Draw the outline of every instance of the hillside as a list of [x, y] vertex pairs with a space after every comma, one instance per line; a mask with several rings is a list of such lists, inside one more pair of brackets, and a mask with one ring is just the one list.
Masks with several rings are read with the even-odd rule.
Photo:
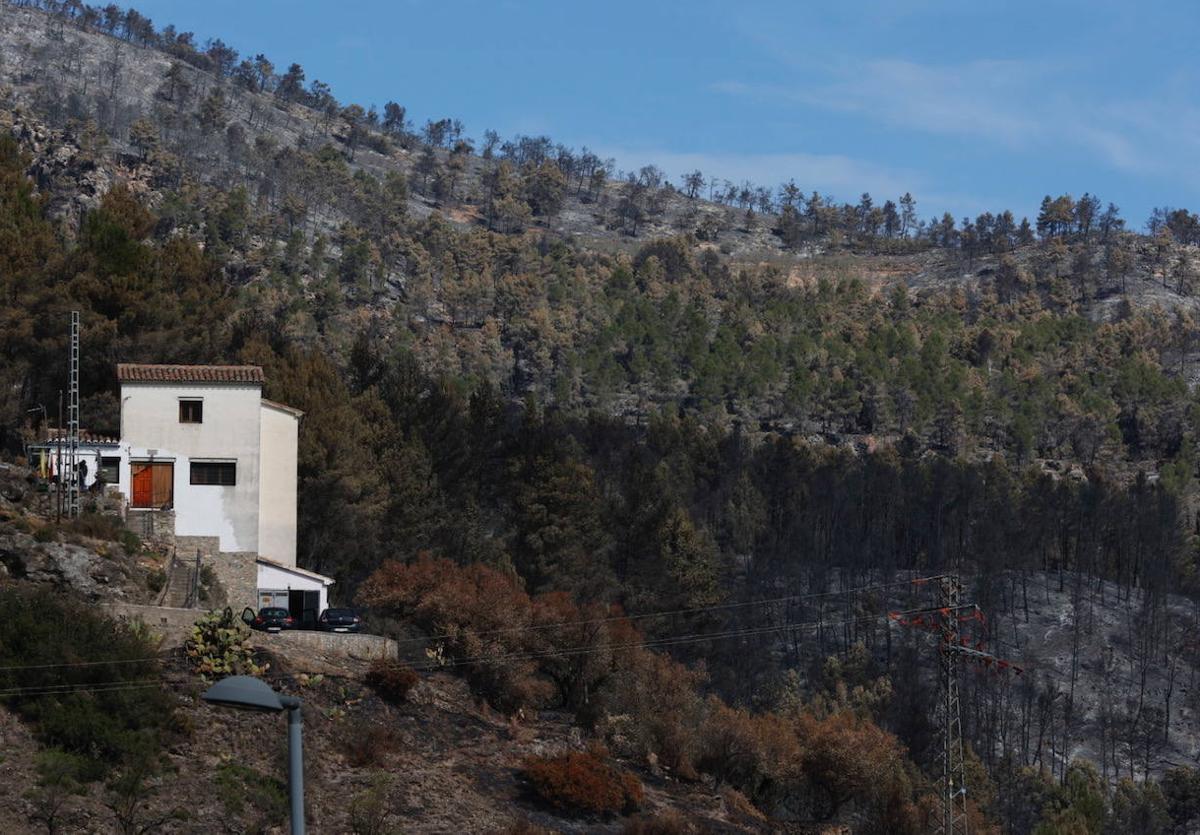
[[[525, 758], [582, 747], [567, 718], [549, 715], [517, 725], [476, 704], [460, 680], [439, 676], [425, 680], [409, 704], [389, 706], [352, 677], [324, 676], [311, 685], [303, 674], [290, 674], [287, 657], [271, 657], [271, 684], [304, 699], [306, 780], [310, 832], [506, 832], [521, 822], [559, 832], [623, 832], [623, 821], [558, 816], [533, 799], [517, 774]], [[146, 795], [140, 819], [149, 821], [177, 810], [183, 814], [154, 830], [186, 833], [283, 831], [287, 809], [284, 783], [276, 777], [285, 758], [285, 726], [269, 717], [212, 709], [197, 698], [202, 687], [180, 666], [168, 667], [166, 687], [180, 699], [180, 722], [205, 730], [168, 752], [166, 773]], [[730, 809], [715, 788], [683, 783], [634, 765], [646, 782], [645, 818], [680, 810], [698, 831], [725, 834], [768, 831], [736, 806]], [[0, 782], [5, 788], [0, 806], [10, 834], [46, 831], [31, 821], [35, 808], [38, 743], [29, 729], [10, 713], [0, 710], [7, 755], [0, 767]], [[60, 813], [64, 831], [117, 831], [101, 786], [69, 799]]]
[[[620, 173], [594, 154], [538, 137], [470, 136], [450, 117], [416, 127], [393, 101], [382, 112], [340, 101], [299, 67], [241, 56], [125, 12], [53, 3], [0, 4], [0, 387], [0, 449], [16, 486], [0, 507], [0, 554], [14, 595], [47, 585], [95, 600], [147, 600], [162, 554], [132, 554], [44, 524], [22, 446], [52, 421], [64, 365], [67, 311], [82, 312], [84, 425], [116, 431], [115, 362], [246, 363], [264, 367], [267, 396], [305, 411], [300, 438], [300, 564], [337, 578], [335, 593], [420, 647], [407, 661], [424, 676], [424, 701], [391, 708], [364, 694], [365, 719], [405, 730], [380, 769], [421, 775], [397, 796], [430, 831], [494, 826], [522, 817], [565, 832], [635, 824], [552, 814], [519, 793], [517, 766], [531, 752], [605, 741], [613, 761], [639, 775], [653, 800], [719, 827], [744, 825], [719, 800], [732, 787], [775, 826], [893, 832], [924, 827], [941, 761], [933, 639], [888, 620], [888, 612], [932, 606], [931, 587], [907, 585], [953, 572], [982, 613], [969, 627], [982, 646], [1024, 668], [1022, 676], [962, 676], [975, 822], [1014, 833], [1065, 831], [1082, 816], [1093, 831], [1186, 831], [1195, 824], [1196, 761], [1197, 439], [1199, 217], [1186, 210], [1157, 211], [1145, 228], [1091, 195], [1047, 197], [1036, 219], [1004, 211], [920, 220], [911, 194], [844, 203], [791, 185], [726, 189], [711, 173], [669, 184], [655, 168]], [[315, 745], [341, 762], [338, 718], [364, 685], [348, 677], [310, 691], [326, 719]], [[30, 786], [33, 745], [61, 745], [35, 714], [8, 723], [25, 754], [8, 778]], [[200, 721], [188, 672], [169, 662], [170, 694], [189, 721]], [[340, 831], [345, 787], [320, 783], [322, 825]], [[887, 768], [869, 769], [853, 753], [873, 753]], [[366, 787], [367, 771], [351, 765], [354, 792]], [[299, 687], [280, 658], [278, 684]]]

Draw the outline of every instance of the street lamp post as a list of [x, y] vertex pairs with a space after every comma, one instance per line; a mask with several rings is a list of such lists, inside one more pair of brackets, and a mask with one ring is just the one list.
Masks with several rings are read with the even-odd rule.
[[251, 676], [238, 675], [225, 678], [217, 682], [201, 696], [204, 700], [214, 704], [241, 709], [276, 713], [288, 710], [288, 734], [289, 768], [288, 776], [291, 830], [291, 835], [305, 835], [301, 699], [279, 694], [263, 681]]

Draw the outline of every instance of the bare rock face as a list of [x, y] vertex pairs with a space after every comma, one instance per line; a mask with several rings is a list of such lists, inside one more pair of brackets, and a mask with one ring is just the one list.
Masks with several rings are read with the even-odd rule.
[[58, 542], [39, 543], [31, 536], [19, 533], [0, 536], [0, 562], [12, 577], [40, 583], [50, 583], [73, 590], [91, 599], [122, 594], [118, 588], [108, 586], [117, 568], [91, 550], [82, 546]]

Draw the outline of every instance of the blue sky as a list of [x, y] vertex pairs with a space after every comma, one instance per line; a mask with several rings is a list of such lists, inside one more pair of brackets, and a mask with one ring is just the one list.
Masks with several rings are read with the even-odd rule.
[[297, 60], [312, 79], [327, 81], [342, 102], [402, 103], [416, 122], [447, 115], [461, 119], [471, 137], [493, 127], [503, 135], [540, 132], [573, 146], [586, 145], [628, 168], [654, 162], [674, 176], [698, 166], [705, 174], [774, 185], [786, 180], [850, 201], [867, 190], [879, 201], [911, 190], [923, 218], [947, 209], [958, 215], [1005, 208], [1034, 213], [1043, 194], [1091, 192], [1114, 202], [1137, 227], [1157, 204], [1200, 209], [1200, 68], [1193, 43], [1200, 24], [1200, 4], [1181, 2], [898, 2], [643, 2], [350, 0], [337, 3], [296, 0], [143, 0], [134, 5], [157, 23], [221, 39], [245, 53], [263, 52], [279, 66]]

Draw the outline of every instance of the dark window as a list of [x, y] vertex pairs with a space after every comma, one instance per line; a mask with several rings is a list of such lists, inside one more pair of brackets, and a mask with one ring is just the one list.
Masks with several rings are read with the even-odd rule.
[[102, 481], [107, 484], [117, 484], [119, 481], [119, 470], [121, 461], [121, 457], [102, 456], [99, 476]]
[[236, 462], [191, 462], [190, 467], [190, 484], [195, 485], [236, 485]]
[[179, 421], [182, 423], [193, 423], [198, 424], [203, 422], [203, 400], [179, 400]]

